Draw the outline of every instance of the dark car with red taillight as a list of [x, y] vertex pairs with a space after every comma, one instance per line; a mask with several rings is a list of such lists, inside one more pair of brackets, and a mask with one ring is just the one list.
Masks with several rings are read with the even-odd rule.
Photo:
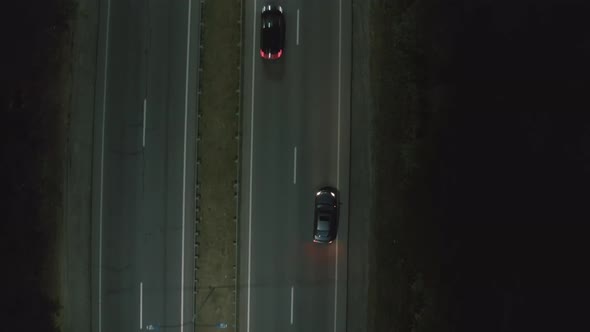
[[274, 60], [281, 58], [284, 52], [285, 34], [285, 20], [282, 7], [275, 5], [266, 5], [262, 7], [261, 18], [261, 29], [260, 52], [260, 56], [265, 59]]

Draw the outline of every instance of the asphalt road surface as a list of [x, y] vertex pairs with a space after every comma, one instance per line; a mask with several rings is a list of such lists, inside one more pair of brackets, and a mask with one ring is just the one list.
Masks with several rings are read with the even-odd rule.
[[[346, 331], [346, 270], [348, 218], [350, 127], [350, 49], [351, 3], [346, 0], [314, 1], [310, 0], [280, 1], [286, 16], [286, 44], [284, 56], [276, 62], [263, 61], [258, 54], [260, 31], [260, 11], [265, 2], [252, 0], [245, 1], [244, 42], [243, 112], [242, 179], [240, 245], [240, 331]], [[337, 240], [332, 245], [319, 245], [312, 242], [314, 195], [318, 188], [327, 185], [338, 188], [340, 196], [340, 226]]]
[[146, 330], [193, 331], [193, 247], [195, 130], [196, 76], [199, 7], [194, 0], [170, 1], [102, 0], [99, 18], [98, 72], [95, 111], [93, 178], [93, 259], [92, 276], [93, 330], [100, 332]]

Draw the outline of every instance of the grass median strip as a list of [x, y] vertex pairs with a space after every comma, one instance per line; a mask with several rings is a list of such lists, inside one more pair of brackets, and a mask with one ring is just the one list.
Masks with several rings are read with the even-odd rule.
[[236, 197], [238, 168], [237, 160], [239, 144], [236, 139], [239, 128], [239, 90], [240, 74], [239, 70], [241, 30], [239, 23], [241, 18], [241, 6], [239, 0], [223, 0], [202, 2], [201, 64], [199, 112], [200, 116], [198, 126], [199, 139], [197, 152], [199, 160], [197, 179], [199, 183], [198, 220], [197, 229], [198, 233], [197, 264], [196, 328], [227, 324], [230, 330], [235, 329], [236, 315], [235, 309], [236, 295], [235, 283], [237, 260], [235, 243], [237, 239], [235, 219], [237, 215]]

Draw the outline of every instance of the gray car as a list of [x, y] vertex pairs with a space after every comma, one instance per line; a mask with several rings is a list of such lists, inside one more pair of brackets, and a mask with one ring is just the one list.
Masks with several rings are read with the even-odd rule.
[[337, 190], [331, 187], [325, 187], [317, 191], [315, 197], [314, 229], [313, 240], [316, 243], [332, 243], [337, 235], [339, 213], [338, 198]]

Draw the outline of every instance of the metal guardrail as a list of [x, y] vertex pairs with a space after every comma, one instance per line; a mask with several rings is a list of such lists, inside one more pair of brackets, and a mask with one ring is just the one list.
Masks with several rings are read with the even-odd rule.
[[237, 46], [239, 50], [239, 58], [238, 69], [239, 77], [237, 90], [238, 98], [238, 107], [236, 113], [238, 126], [236, 136], [237, 150], [236, 165], [237, 179], [235, 187], [236, 213], [234, 220], [236, 228], [236, 244], [235, 248], [236, 252], [236, 264], [234, 267], [234, 282], [235, 286], [234, 295], [235, 306], [234, 323], [234, 327], [237, 332], [239, 329], [239, 291], [238, 284], [240, 267], [239, 260], [239, 250], [240, 248], [239, 233], [240, 190], [241, 178], [241, 156], [242, 118], [242, 75], [243, 71], [241, 66], [243, 57], [243, 43], [244, 37], [243, 20], [245, 16], [243, 2], [243, 0], [240, 0], [240, 17], [238, 23], [240, 31], [240, 39]]
[[199, 0], [199, 22], [200, 26], [199, 43], [199, 60], [197, 72], [197, 89], [196, 118], [195, 123], [197, 143], [197, 147], [195, 171], [195, 211], [194, 232], [195, 230], [194, 239], [194, 253], [193, 290], [193, 324], [196, 324], [196, 315], [198, 288], [198, 278], [197, 274], [198, 268], [199, 246], [198, 238], [199, 234], [199, 230], [198, 226], [200, 218], [200, 184], [198, 175], [199, 171], [200, 160], [198, 152], [198, 144], [200, 140], [199, 125], [199, 120], [201, 115], [200, 111], [201, 93], [202, 95], [201, 84], [202, 65], [203, 59], [202, 55], [203, 47], [202, 43], [203, 29], [202, 30], [203, 22], [203, 11], [202, 11], [204, 0]]

